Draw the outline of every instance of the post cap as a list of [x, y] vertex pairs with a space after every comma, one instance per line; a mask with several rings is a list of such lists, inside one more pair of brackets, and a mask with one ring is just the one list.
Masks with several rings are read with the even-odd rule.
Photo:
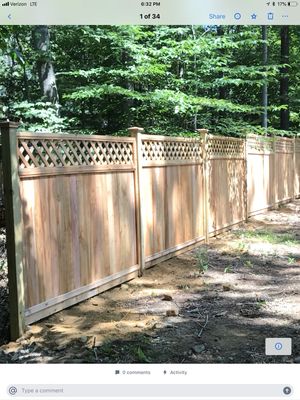
[[144, 129], [140, 127], [132, 127], [128, 129], [132, 136], [133, 135], [134, 135], [138, 133], [144, 133]]
[[20, 122], [12, 121], [0, 121], [0, 128], [13, 128], [17, 129], [20, 125]]
[[209, 130], [207, 129], [197, 129], [196, 131], [200, 134], [208, 134]]

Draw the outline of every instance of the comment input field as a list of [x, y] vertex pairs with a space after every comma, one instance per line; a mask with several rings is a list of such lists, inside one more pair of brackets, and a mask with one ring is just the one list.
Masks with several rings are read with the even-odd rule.
[[74, 385], [69, 384], [63, 385], [31, 385], [10, 385], [7, 392], [13, 397], [23, 397], [32, 398], [36, 397], [79, 398], [83, 397], [88, 398], [108, 399], [113, 398], [153, 398], [157, 399], [170, 398], [178, 399], [183, 398], [280, 398], [292, 396], [292, 389], [291, 385], [285, 384], [217, 384], [188, 384], [177, 385], [163, 384], [130, 384], [108, 385], [110, 384]]

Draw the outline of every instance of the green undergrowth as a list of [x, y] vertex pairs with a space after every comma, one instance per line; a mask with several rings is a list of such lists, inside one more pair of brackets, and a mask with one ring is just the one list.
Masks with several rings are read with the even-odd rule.
[[260, 229], [252, 231], [246, 230], [239, 230], [234, 232], [235, 236], [236, 236], [240, 239], [251, 239], [272, 244], [282, 244], [286, 245], [291, 246], [299, 244], [299, 242], [292, 233], [279, 233], [275, 232], [265, 229]]

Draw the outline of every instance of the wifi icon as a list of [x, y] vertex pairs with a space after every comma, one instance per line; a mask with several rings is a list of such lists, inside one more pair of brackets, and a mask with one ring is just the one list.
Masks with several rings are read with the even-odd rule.
[[2, 3], [2, 6], [9, 6], [9, 0], [8, 2]]

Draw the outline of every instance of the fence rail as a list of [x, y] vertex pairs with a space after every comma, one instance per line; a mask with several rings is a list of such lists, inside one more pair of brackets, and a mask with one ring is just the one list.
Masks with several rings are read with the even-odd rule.
[[17, 131], [17, 124], [1, 123], [3, 158], [7, 226], [11, 325], [12, 339], [22, 334], [24, 326], [135, 277], [146, 268], [174, 255], [208, 241], [209, 237], [245, 220], [250, 216], [300, 195], [300, 139], [250, 137], [246, 140], [212, 136], [205, 130], [199, 130], [199, 138], [186, 138], [146, 135], [141, 128], [130, 128], [131, 138], [99, 136], [40, 134]]

